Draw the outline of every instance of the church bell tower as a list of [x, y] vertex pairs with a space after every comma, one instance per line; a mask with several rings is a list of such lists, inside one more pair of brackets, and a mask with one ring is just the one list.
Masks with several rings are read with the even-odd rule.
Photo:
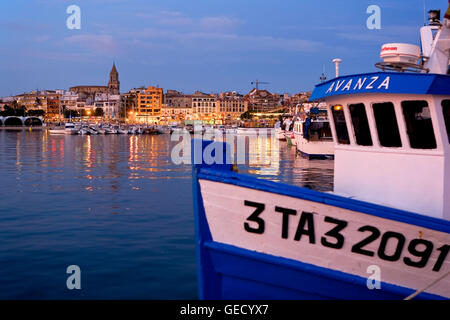
[[118, 73], [116, 69], [115, 63], [113, 63], [113, 66], [111, 71], [110, 74], [108, 85], [109, 90], [110, 94], [120, 94], [120, 86], [119, 77]]

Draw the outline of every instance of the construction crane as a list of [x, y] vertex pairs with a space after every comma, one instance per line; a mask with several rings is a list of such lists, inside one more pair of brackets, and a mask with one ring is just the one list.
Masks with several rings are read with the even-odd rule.
[[259, 91], [259, 84], [269, 84], [268, 82], [264, 82], [257, 80], [255, 82], [251, 82], [252, 85], [255, 85], [257, 91], [258, 89]]

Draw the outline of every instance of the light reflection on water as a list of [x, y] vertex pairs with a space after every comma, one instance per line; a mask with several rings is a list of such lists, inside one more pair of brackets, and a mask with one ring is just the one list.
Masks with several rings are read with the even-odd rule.
[[[51, 135], [39, 132], [0, 132], [0, 263], [0, 298], [59, 299], [81, 298], [130, 299], [193, 299], [197, 298], [196, 279], [191, 170], [190, 165], [174, 165], [170, 158], [172, 148], [176, 143], [170, 141], [169, 135], [153, 136], [149, 135], [135, 136], [120, 135], [102, 136], [81, 136]], [[332, 190], [333, 161], [310, 161], [296, 156], [295, 148], [290, 148], [283, 142], [277, 143], [269, 139], [254, 138], [249, 142], [247, 154], [252, 161], [239, 167], [239, 171], [275, 181], [304, 186], [318, 190]], [[67, 291], [65, 284], [67, 277], [65, 270], [71, 264], [78, 264], [82, 271], [82, 291]]]
[[297, 154], [295, 146], [290, 146], [285, 142], [267, 138], [260, 139], [256, 137], [253, 143], [249, 143], [248, 153], [248, 157], [257, 160], [240, 167], [240, 172], [259, 176], [259, 178], [300, 186], [320, 191], [333, 191], [334, 160], [309, 160]]

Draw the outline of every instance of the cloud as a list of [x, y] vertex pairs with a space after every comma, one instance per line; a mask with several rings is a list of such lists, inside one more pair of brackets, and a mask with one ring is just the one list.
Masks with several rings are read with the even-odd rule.
[[194, 19], [186, 16], [182, 13], [177, 11], [160, 11], [156, 13], [137, 13], [136, 16], [140, 18], [144, 18], [149, 20], [149, 21], [153, 22], [157, 25], [166, 26], [186, 26], [194, 24]]
[[229, 33], [199, 32], [192, 32], [178, 35], [176, 38], [194, 40], [207, 40], [210, 46], [217, 42], [222, 47], [226, 41], [228, 46], [235, 49], [246, 50], [253, 50], [264, 51], [271, 50], [288, 51], [309, 52], [313, 52], [320, 49], [323, 46], [321, 42], [303, 39], [293, 38], [288, 38], [265, 36], [241, 35]]
[[112, 54], [117, 53], [118, 47], [114, 38], [110, 35], [98, 35], [88, 34], [86, 35], [76, 35], [68, 37], [64, 39], [64, 43], [82, 46], [92, 50], [97, 53], [106, 54]]
[[202, 47], [204, 52], [218, 49], [229, 48], [236, 50], [249, 50], [270, 51], [274, 50], [285, 51], [308, 52], [314, 52], [323, 48], [323, 43], [316, 41], [297, 38], [288, 38], [267, 36], [251, 35], [242, 35], [235, 33], [212, 31], [189, 31], [185, 32], [174, 30], [162, 30], [155, 28], [148, 28], [138, 31], [122, 31], [119, 35], [129, 38], [134, 43], [138, 45], [148, 43], [148, 39], [154, 39], [151, 42], [153, 46], [163, 43], [165, 47], [175, 43], [177, 48], [180, 49], [180, 45], [184, 47]]
[[215, 29], [220, 29], [224, 30], [232, 28], [239, 24], [241, 22], [237, 19], [224, 16], [207, 16], [198, 18], [190, 17], [181, 12], [177, 11], [161, 11], [154, 13], [137, 13], [136, 17], [148, 19], [153, 22], [157, 25], [170, 27], [171, 26], [175, 27], [186, 26], [197, 29], [208, 29], [206, 30]]
[[233, 28], [239, 24], [239, 20], [233, 18], [225, 17], [216, 17], [212, 16], [210, 17], [205, 17], [200, 19], [200, 25], [205, 28], [208, 29], [229, 29]]
[[48, 35], [41, 35], [43, 36], [38, 36], [33, 39], [35, 42], [42, 43], [47, 41], [52, 37]]
[[31, 31], [38, 31], [47, 30], [50, 28], [46, 25], [41, 23], [21, 23], [5, 21], [6, 22], [0, 22], [0, 29], [5, 29], [9, 31], [17, 32], [28, 33]]
[[404, 26], [389, 25], [381, 27], [383, 28], [379, 30], [370, 30], [366, 28], [360, 28], [356, 30], [349, 32], [337, 32], [336, 35], [340, 38], [348, 40], [358, 41], [375, 42], [395, 42], [404, 41], [404, 39], [409, 39], [413, 38], [417, 35], [419, 31], [419, 27]]
[[312, 52], [317, 51], [322, 47], [322, 43], [320, 42], [305, 39], [293, 38], [279, 38], [267, 36], [254, 36], [252, 37], [244, 37], [244, 40], [250, 43], [254, 49], [262, 50], [267, 49], [285, 51]]
[[48, 48], [44, 48], [44, 50], [38, 49], [32, 51], [25, 51], [20, 53], [20, 56], [33, 58], [34, 59], [44, 59], [50, 61], [68, 61], [72, 62], [76, 61], [78, 62], [101, 63], [96, 55], [92, 53], [88, 52], [57, 52]]

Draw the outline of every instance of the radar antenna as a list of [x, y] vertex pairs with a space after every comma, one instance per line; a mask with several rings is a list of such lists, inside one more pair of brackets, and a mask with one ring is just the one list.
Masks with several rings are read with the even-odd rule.
[[406, 72], [410, 72], [421, 73], [424, 71], [429, 72], [429, 69], [425, 68], [421, 65], [413, 63], [397, 62], [394, 63], [390, 62], [379, 62], [375, 64], [375, 66], [383, 71], [389, 71]]

